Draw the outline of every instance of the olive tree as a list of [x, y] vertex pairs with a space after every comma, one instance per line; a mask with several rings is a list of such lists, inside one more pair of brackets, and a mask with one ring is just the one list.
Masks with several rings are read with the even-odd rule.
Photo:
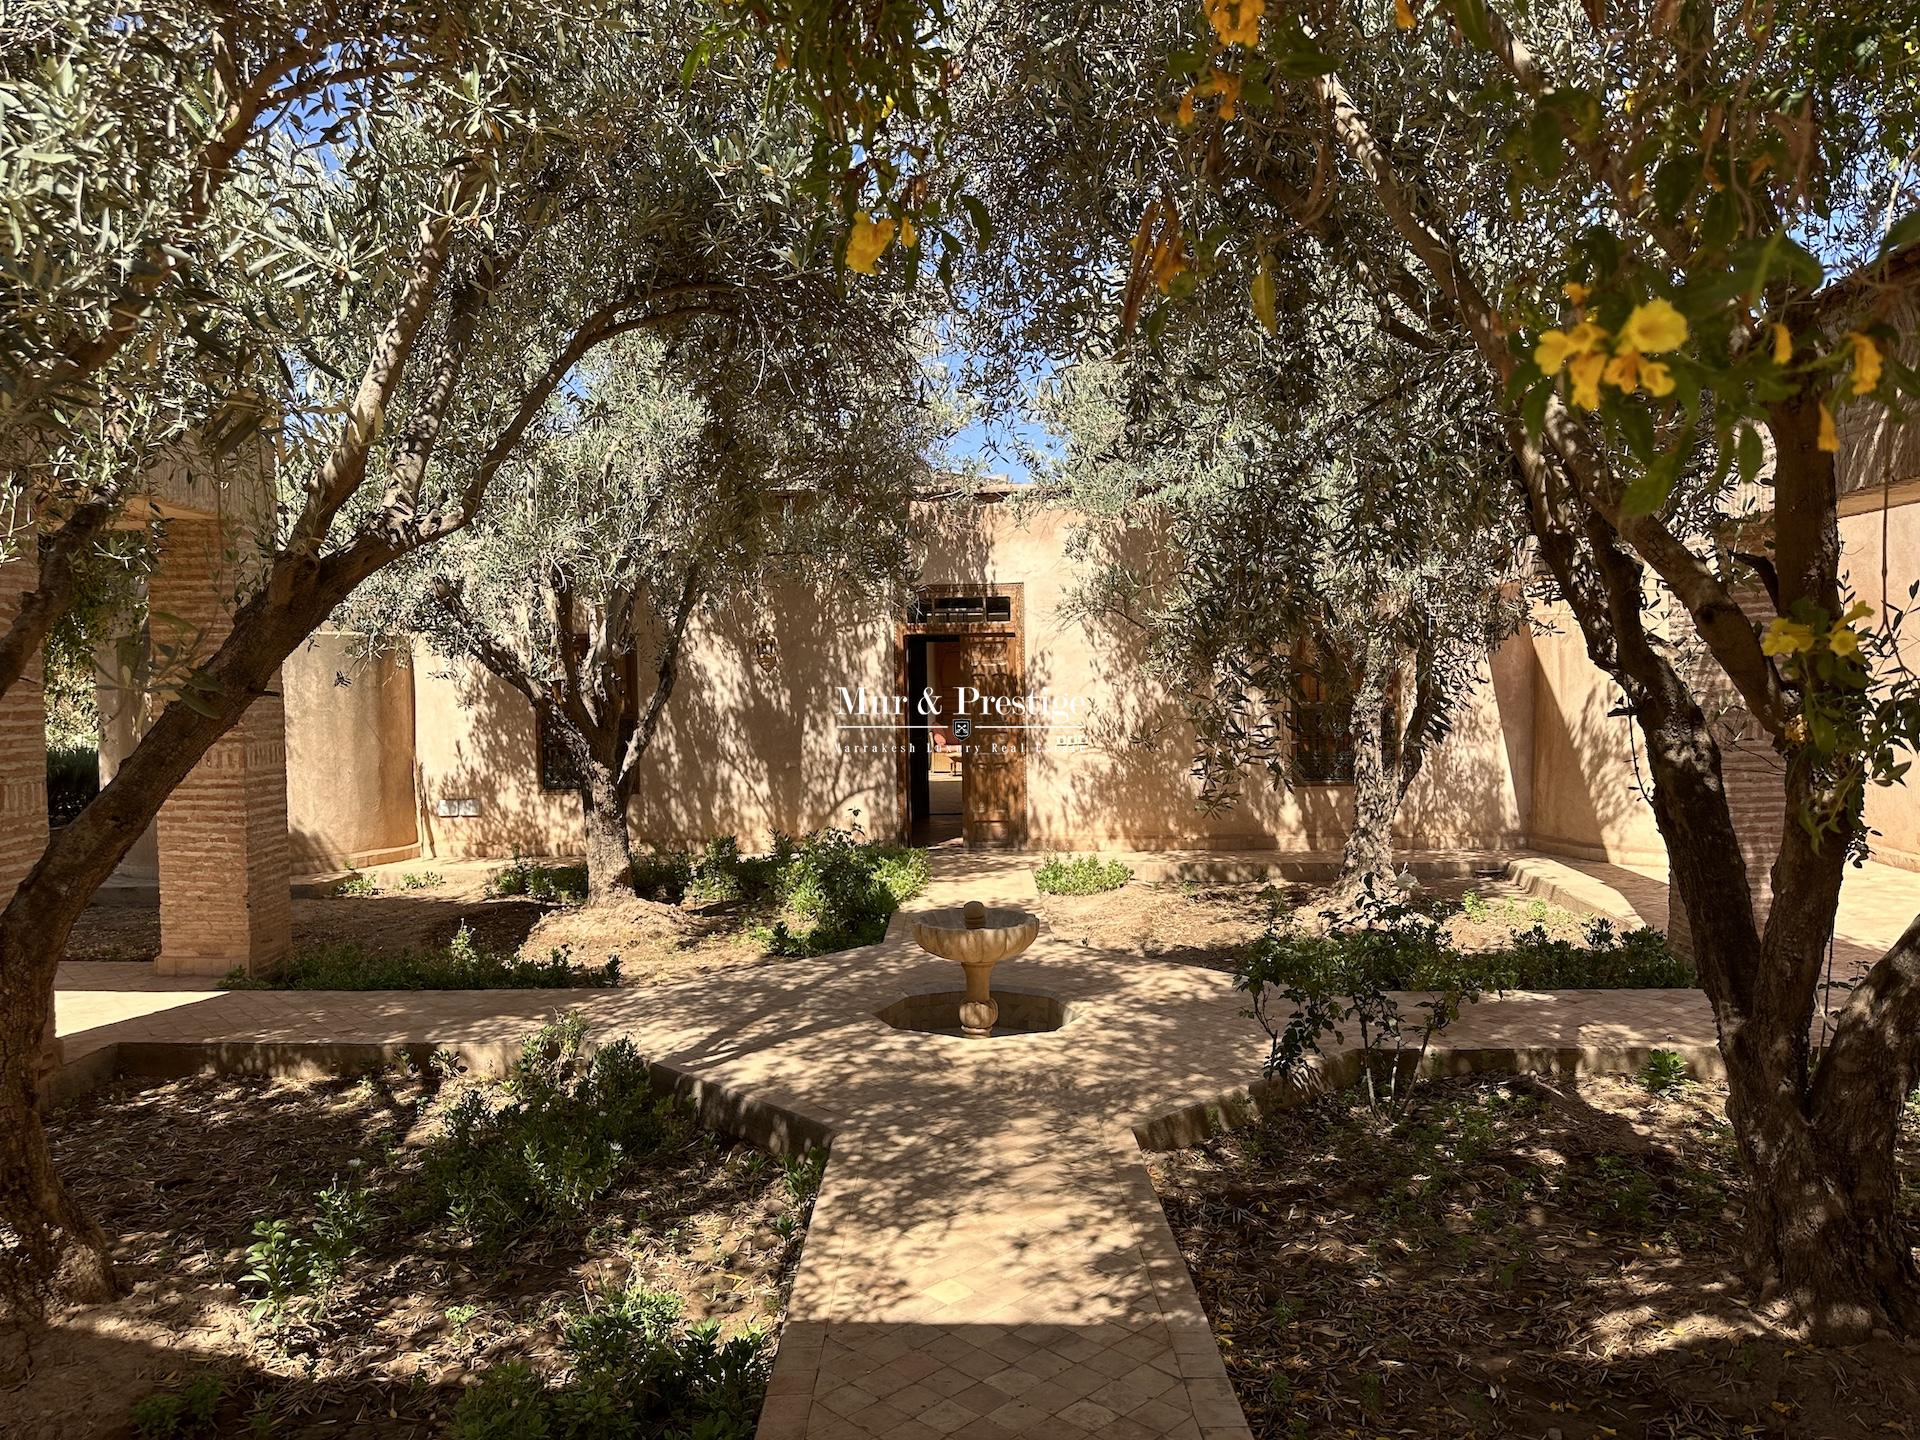
[[911, 310], [867, 287], [836, 294], [823, 286], [813, 305], [786, 313], [782, 331], [721, 316], [697, 321], [669, 344], [646, 338], [610, 347], [584, 368], [579, 393], [554, 401], [549, 425], [515, 460], [504, 484], [460, 537], [382, 580], [383, 603], [354, 602], [358, 623], [418, 632], [441, 654], [471, 657], [519, 693], [535, 711], [557, 767], [578, 791], [584, 824], [589, 904], [626, 892], [632, 856], [630, 816], [636, 779], [680, 677], [682, 648], [696, 615], [783, 584], [886, 593], [903, 580], [908, 565], [907, 504], [926, 473], [932, 416], [917, 394]]
[[[1619, 684], [1647, 747], [1654, 810], [1728, 1070], [1730, 1112], [1752, 1187], [1751, 1246], [1758, 1272], [1822, 1336], [1920, 1329], [1920, 1278], [1899, 1208], [1894, 1142], [1905, 1098], [1920, 1078], [1920, 922], [1869, 972], [1814, 1050], [1816, 995], [1845, 865], [1863, 850], [1865, 788], [1899, 781], [1920, 729], [1920, 696], [1892, 659], [1891, 619], [1864, 615], [1841, 593], [1835, 460], [1849, 412], [1899, 406], [1916, 388], [1903, 355], [1919, 226], [1911, 181], [1920, 63], [1902, 18], [1882, 5], [1645, 0], [1604, 7], [1534, 0], [1272, 7], [1260, 0], [1228, 1], [1142, 17], [1117, 4], [994, 10], [1000, 95], [1045, 97], [955, 107], [982, 116], [979, 162], [1004, 177], [1055, 176], [1046, 203], [1073, 218], [1050, 226], [1015, 183], [997, 183], [1016, 218], [1054, 236], [1027, 255], [1090, 251], [1104, 293], [1124, 268], [1115, 328], [1149, 346], [1185, 305], [1238, 296], [1250, 315], [1325, 313], [1315, 276], [1338, 272], [1363, 285], [1389, 325], [1424, 340], [1466, 346], [1480, 400], [1497, 416], [1540, 565], [1575, 617], [1594, 663]], [[1720, 692], [1732, 693], [1779, 754], [1787, 780], [1764, 917], [1729, 801], [1710, 712]], [[1028, 314], [1041, 270], [1030, 263], [1002, 288], [1003, 313]], [[1103, 176], [1110, 200], [1060, 196]], [[1277, 339], [1260, 362], [1284, 370], [1294, 357]]]
[[[280, 501], [243, 536], [227, 632], [184, 639], [156, 680], [163, 706], [111, 781], [52, 841], [0, 911], [0, 1274], [11, 1298], [33, 1300], [65, 1257], [86, 1289], [112, 1285], [106, 1241], [61, 1184], [47, 1153], [36, 1086], [57, 961], [80, 910], [196, 763], [272, 681], [282, 661], [369, 576], [463, 529], [578, 364], [601, 344], [643, 331], [667, 333], [699, 316], [812, 304], [845, 225], [786, 169], [742, 161], [771, 133], [804, 165], [838, 161], [872, 123], [821, 132], [822, 116], [873, 114], [915, 52], [914, 34], [829, 7], [761, 6], [716, 39], [703, 15], [672, 6], [581, 3], [350, 13], [378, 42], [418, 32], [435, 65], [405, 55], [362, 67], [323, 24], [277, 13], [261, 56], [234, 57], [229, 6], [187, 7], [185, 30], [158, 29], [127, 113], [117, 92], [128, 23], [110, 6], [63, 13], [22, 32], [5, 54], [9, 115], [31, 111], [39, 128], [7, 153], [9, 166], [75, 166], [60, 204], [13, 205], [39, 227], [14, 284], [7, 376], [19, 419], [61, 404], [63, 443], [123, 437], [100, 419], [121, 391], [139, 395], [164, 428], [205, 393], [250, 395], [275, 461]], [[244, 125], [195, 92], [182, 104], [191, 152], [179, 164], [177, 214], [141, 198], [136, 164], [117, 177], [136, 199], [88, 208], [97, 170], [120, 166], [123, 131], [193, 63], [213, 72], [226, 94], [266, 92]], [[154, 374], [103, 384], [109, 365], [154, 357], [168, 375], [186, 351], [224, 361], [218, 384], [153, 395]], [[157, 215], [88, 280], [105, 299], [68, 301], [58, 287], [90, 254], [98, 226]], [[237, 157], [257, 144], [260, 158], [236, 213], [222, 210]], [[63, 606], [29, 597], [14, 623], [37, 624]], [[762, 89], [781, 48], [789, 57], [785, 90]], [[275, 57], [321, 46], [292, 72]], [[20, 429], [38, 447], [49, 427], [36, 420]], [[31, 468], [40, 453], [14, 448], [9, 461]], [[127, 472], [105, 465], [69, 471], [113, 477]]]
[[1351, 783], [1354, 807], [1339, 882], [1348, 897], [1393, 874], [1393, 828], [1408, 789], [1478, 683], [1493, 649], [1521, 625], [1517, 518], [1506, 487], [1506, 456], [1484, 410], [1451, 379], [1458, 355], [1402, 345], [1360, 312], [1317, 348], [1304, 336], [1301, 363], [1282, 375], [1253, 363], [1257, 346], [1238, 307], [1229, 317], [1201, 315], [1190, 331], [1126, 365], [1084, 361], [1064, 374], [1047, 409], [1067, 444], [1050, 489], [1086, 518], [1079, 548], [1093, 567], [1077, 603], [1143, 635], [1149, 662], [1182, 698], [1198, 738], [1196, 761], [1203, 806], [1233, 804], [1249, 767], [1278, 784]]

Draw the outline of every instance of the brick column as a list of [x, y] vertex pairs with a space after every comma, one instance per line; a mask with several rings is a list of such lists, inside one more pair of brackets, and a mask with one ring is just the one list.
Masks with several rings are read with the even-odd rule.
[[[1681, 664], [1707, 716], [1721, 756], [1722, 781], [1747, 876], [1756, 925], [1764, 927], [1771, 907], [1771, 872], [1782, 839], [1785, 816], [1785, 762], [1765, 730], [1754, 721], [1724, 673], [1676, 608], [1675, 628], [1682, 635]], [[1772, 616], [1772, 602], [1757, 580], [1734, 588], [1733, 597], [1754, 624], [1764, 625]], [[1675, 954], [1692, 958], [1690, 927], [1678, 896], [1670, 891], [1668, 939]]]
[[[223, 975], [238, 967], [252, 974], [273, 968], [290, 950], [290, 894], [284, 706], [276, 676], [271, 693], [256, 699], [238, 723], [211, 748], [162, 808], [157, 823], [162, 948], [156, 967], [160, 974]], [[203, 661], [229, 630], [234, 566], [225, 554], [219, 521], [175, 519], [168, 524], [158, 565], [148, 588], [154, 641], [181, 645], [191, 636], [176, 634], [167, 616], [184, 622], [199, 636], [193, 654]]]
[[[0, 904], [5, 904], [46, 846], [48, 834], [44, 700], [41, 663], [37, 655], [0, 701]], [[22, 596], [36, 584], [35, 534], [30, 522], [14, 529], [8, 540], [20, 557], [0, 564], [0, 625], [11, 625]], [[42, 1057], [43, 1077], [60, 1067], [61, 1051], [50, 1010]]]

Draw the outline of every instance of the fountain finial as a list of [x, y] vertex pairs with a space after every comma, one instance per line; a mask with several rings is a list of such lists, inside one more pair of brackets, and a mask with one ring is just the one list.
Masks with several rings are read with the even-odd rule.
[[984, 928], [987, 921], [987, 907], [979, 900], [969, 900], [963, 907], [963, 918], [967, 929], [974, 930]]

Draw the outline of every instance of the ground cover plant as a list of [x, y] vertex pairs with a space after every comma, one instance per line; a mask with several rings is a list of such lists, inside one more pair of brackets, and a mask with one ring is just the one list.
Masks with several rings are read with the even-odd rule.
[[587, 867], [583, 864], [554, 864], [531, 861], [516, 855], [508, 865], [495, 872], [489, 879], [487, 890], [490, 897], [522, 896], [543, 903], [581, 903], [587, 895]]
[[[748, 855], [728, 836], [693, 851], [665, 848], [640, 853], [633, 868], [634, 895], [596, 907], [585, 905], [582, 867], [519, 858], [502, 867], [459, 866], [443, 872], [387, 869], [362, 873], [359, 885], [327, 894], [296, 894], [293, 903], [293, 955], [277, 973], [260, 977], [228, 976], [228, 986], [315, 989], [455, 989], [599, 986], [724, 969], [878, 941], [898, 904], [923, 889], [928, 875], [926, 852], [885, 843], [866, 844], [852, 832], [782, 840], [765, 855]], [[65, 954], [72, 961], [146, 961], [159, 953], [157, 898], [150, 892], [112, 892], [85, 910]]]
[[1328, 1044], [1352, 1044], [1360, 1058], [1360, 1087], [1370, 1106], [1388, 1115], [1400, 1115], [1412, 1101], [1414, 1085], [1434, 1039], [1485, 994], [1524, 988], [1669, 988], [1693, 984], [1691, 967], [1673, 955], [1663, 935], [1645, 928], [1620, 936], [1604, 917], [1588, 922], [1584, 945], [1550, 935], [1538, 922], [1497, 949], [1470, 953], [1453, 942], [1435, 915], [1398, 890], [1379, 891], [1368, 877], [1353, 902], [1322, 912], [1320, 928], [1306, 929], [1295, 913], [1280, 913], [1263, 936], [1247, 948], [1235, 972], [1235, 985], [1249, 996], [1251, 1014], [1270, 1039], [1265, 1074], [1301, 1079]]
[[1466, 977], [1485, 990], [1691, 988], [1698, 982], [1691, 964], [1674, 954], [1663, 933], [1645, 926], [1622, 930], [1605, 917], [1591, 917], [1581, 927], [1578, 940], [1550, 932], [1543, 922], [1511, 930], [1505, 941], [1475, 950], [1460, 945], [1432, 912], [1396, 902], [1355, 914], [1332, 912], [1315, 926], [1294, 913], [1281, 914], [1250, 948], [1245, 966], [1274, 978], [1303, 977], [1317, 969], [1344, 967], [1363, 969], [1386, 989], [1408, 991], [1439, 989]]
[[1097, 856], [1050, 855], [1033, 871], [1036, 888], [1042, 895], [1084, 895], [1108, 892], [1123, 887], [1132, 877], [1131, 868], [1118, 859], [1104, 860]]
[[354, 940], [299, 947], [281, 968], [267, 975], [250, 976], [237, 968], [223, 980], [224, 989], [343, 990], [464, 990], [521, 988], [607, 988], [620, 984], [620, 964], [618, 956], [594, 967], [577, 966], [563, 948], [554, 948], [543, 956], [480, 948], [463, 925], [450, 942], [441, 947], [387, 951]]
[[[1741, 1226], [1748, 1198], [1720, 1084], [1679, 1082], [1656, 1095], [1628, 1079], [1594, 1077], [1573, 1090], [1512, 1078], [1434, 1081], [1408, 1116], [1385, 1125], [1348, 1091], [1151, 1163], [1155, 1181], [1254, 1434], [1265, 1437], [1557, 1435], [1572, 1440], [1609, 1437], [1882, 1436], [1919, 1433], [1920, 1371], [1908, 1346], [1882, 1339], [1857, 1348], [1811, 1349], [1727, 1281], [1744, 1265]], [[1911, 1110], [1902, 1143], [1907, 1170], [1920, 1155], [1920, 1129]], [[1901, 1204], [1912, 1216], [1920, 1194], [1909, 1186]]]
[[[688, 1111], [643, 1088], [644, 1066], [626, 1045], [594, 1046], [574, 1022], [535, 1035], [511, 1077], [478, 1079], [450, 1060], [353, 1079], [298, 1081], [200, 1077], [144, 1087], [120, 1082], [52, 1117], [56, 1154], [123, 1241], [115, 1255], [131, 1286], [123, 1300], [56, 1311], [20, 1388], [10, 1391], [8, 1433], [29, 1440], [84, 1434], [159, 1436], [340, 1433], [386, 1440], [433, 1435], [514, 1436], [512, 1396], [539, 1393], [554, 1436], [750, 1435], [813, 1191], [790, 1176], [816, 1173], [817, 1159], [787, 1162], [699, 1130]], [[468, 1165], [473, 1143], [486, 1143], [485, 1163]], [[592, 1398], [618, 1394], [615, 1412]]]

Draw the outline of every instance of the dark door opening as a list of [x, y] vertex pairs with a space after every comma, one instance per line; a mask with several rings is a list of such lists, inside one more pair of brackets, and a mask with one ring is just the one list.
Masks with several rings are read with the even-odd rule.
[[[910, 836], [916, 844], [930, 844], [958, 838], [962, 832], [964, 809], [963, 756], [951, 729], [955, 690], [960, 682], [961, 640], [959, 636], [919, 635], [906, 637], [907, 694], [909, 702], [908, 733], [908, 788]], [[939, 714], [922, 714], [921, 698], [931, 693], [939, 703]]]

